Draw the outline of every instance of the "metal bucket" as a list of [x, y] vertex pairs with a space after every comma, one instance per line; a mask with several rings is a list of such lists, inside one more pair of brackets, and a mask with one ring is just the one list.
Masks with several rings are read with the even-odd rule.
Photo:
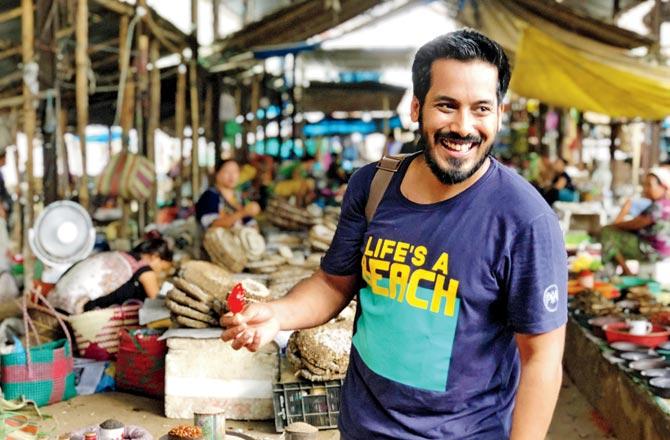
[[226, 440], [226, 424], [225, 413], [221, 412], [222, 413], [194, 413], [194, 425], [201, 427], [203, 433], [202, 440]]

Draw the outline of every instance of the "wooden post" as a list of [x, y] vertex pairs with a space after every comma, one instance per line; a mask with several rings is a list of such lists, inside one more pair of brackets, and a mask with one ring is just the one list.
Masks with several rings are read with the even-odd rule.
[[[128, 76], [124, 84], [121, 85], [122, 89], [122, 94], [121, 109], [119, 120], [121, 127], [122, 152], [128, 152], [129, 144], [129, 134], [134, 116], [134, 111], [135, 89], [133, 80]], [[126, 43], [128, 34], [129, 20], [128, 16], [124, 15], [120, 16], [119, 39], [119, 69], [120, 71], [127, 65], [125, 61], [127, 56], [126, 51]], [[118, 202], [122, 209], [122, 216], [119, 234], [121, 238], [129, 238], [129, 232], [130, 210], [129, 202], [119, 196]]]
[[194, 203], [199, 196], [200, 184], [199, 151], [199, 129], [200, 125], [199, 118], [199, 102], [197, 76], [197, 62], [193, 57], [190, 61], [189, 75], [190, 85], [191, 121], [192, 135], [192, 144], [191, 155], [192, 159], [191, 168], [192, 196]]
[[175, 104], [175, 134], [179, 143], [179, 154], [178, 167], [179, 171], [175, 180], [175, 202], [177, 207], [181, 207], [182, 188], [184, 172], [183, 147], [183, 137], [185, 122], [185, 104], [186, 82], [186, 66], [181, 64], [178, 68], [177, 82]]
[[219, 16], [220, 0], [212, 0], [212, 5], [213, 27], [213, 37], [214, 41], [220, 39], [219, 26]]
[[[33, 260], [27, 237], [34, 220], [34, 200], [33, 141], [36, 123], [36, 113], [33, 98], [33, 93], [24, 79], [23, 86], [23, 127], [27, 142], [27, 158], [25, 175], [28, 183], [28, 191], [26, 195], [25, 212], [23, 227], [24, 238], [23, 243], [24, 265], [24, 288], [27, 293], [33, 285]], [[21, 0], [22, 16], [21, 24], [22, 36], [22, 60], [25, 69], [34, 63], [34, 9], [32, 0]]]
[[37, 34], [37, 56], [40, 68], [39, 82], [41, 90], [47, 89], [51, 90], [47, 95], [45, 100], [40, 103], [39, 108], [41, 122], [43, 165], [42, 188], [44, 207], [58, 199], [58, 186], [57, 153], [56, 149], [58, 124], [56, 119], [57, 103], [57, 92], [52, 92], [59, 87], [56, 75], [56, 55], [57, 42], [55, 39], [54, 6], [50, 0], [38, 0], [36, 7], [36, 23], [39, 30]]
[[59, 172], [59, 184], [58, 194], [61, 199], [71, 196], [72, 191], [70, 184], [69, 155], [65, 143], [64, 135], [67, 131], [68, 119], [68, 109], [63, 106], [60, 96], [58, 98], [57, 112], [58, 124], [56, 147], [57, 145], [57, 155], [61, 165]]
[[87, 0], [77, 0], [76, 29], [76, 48], [75, 52], [76, 68], [76, 96], [77, 118], [77, 132], [80, 140], [79, 144], [81, 149], [82, 165], [83, 170], [80, 185], [79, 197], [82, 205], [88, 210], [89, 204], [88, 179], [86, 163], [87, 162], [86, 145], [86, 129], [88, 122], [88, 57], [87, 53], [88, 45], [88, 9]]
[[[159, 40], [153, 39], [150, 46], [150, 60], [152, 67], [150, 74], [150, 96], [149, 125], [147, 133], [147, 157], [154, 165], [155, 170], [156, 158], [155, 132], [158, 128], [160, 123], [161, 88], [160, 77], [160, 72], [156, 64], [159, 58]], [[148, 217], [150, 221], [155, 220], [157, 212], [157, 182], [155, 181], [152, 186], [151, 197], [149, 201], [149, 210]]]
[[213, 88], [213, 95], [212, 118], [211, 125], [212, 123], [212, 139], [215, 145], [215, 163], [221, 159], [222, 130], [220, 116], [221, 78], [215, 74], [212, 82]]

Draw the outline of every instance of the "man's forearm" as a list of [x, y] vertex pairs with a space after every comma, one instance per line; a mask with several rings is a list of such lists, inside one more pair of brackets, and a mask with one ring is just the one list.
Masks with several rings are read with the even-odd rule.
[[513, 416], [512, 429], [510, 440], [543, 440], [546, 436], [556, 404], [560, 390], [562, 379], [562, 367], [559, 361], [549, 365], [542, 360], [530, 358], [522, 365], [520, 382], [516, 398], [515, 407]]
[[356, 282], [354, 277], [337, 277], [328, 275], [321, 271], [317, 271], [314, 275], [298, 283], [285, 297], [270, 303], [280, 324], [281, 330], [294, 330], [318, 326], [328, 321], [338, 314], [352, 299]]

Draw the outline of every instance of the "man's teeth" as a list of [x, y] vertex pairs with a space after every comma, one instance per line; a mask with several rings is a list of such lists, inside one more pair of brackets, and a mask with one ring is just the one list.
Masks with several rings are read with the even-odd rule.
[[460, 152], [467, 152], [475, 144], [471, 143], [460, 143], [446, 142], [446, 145], [449, 149]]

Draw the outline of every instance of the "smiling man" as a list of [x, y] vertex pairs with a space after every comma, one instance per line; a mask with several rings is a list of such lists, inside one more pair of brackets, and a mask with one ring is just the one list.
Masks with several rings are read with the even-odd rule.
[[423, 151], [407, 157], [400, 165], [369, 223], [364, 212], [377, 166], [366, 166], [351, 177], [335, 238], [317, 273], [296, 286], [286, 297], [269, 304], [250, 304], [240, 315], [222, 317], [223, 339], [232, 341], [233, 347], [254, 350], [273, 339], [278, 329], [296, 329], [315, 326], [332, 319], [356, 295], [358, 307], [349, 368], [343, 390], [339, 426], [343, 439], [485, 439], [541, 440], [546, 434], [560, 389], [564, 328], [567, 317], [567, 256], [556, 217], [534, 188], [489, 156], [501, 119], [503, 98], [511, 76], [507, 59], [500, 45], [472, 30], [460, 30], [435, 39], [418, 50], [412, 67], [414, 91], [412, 118], [420, 124]]

